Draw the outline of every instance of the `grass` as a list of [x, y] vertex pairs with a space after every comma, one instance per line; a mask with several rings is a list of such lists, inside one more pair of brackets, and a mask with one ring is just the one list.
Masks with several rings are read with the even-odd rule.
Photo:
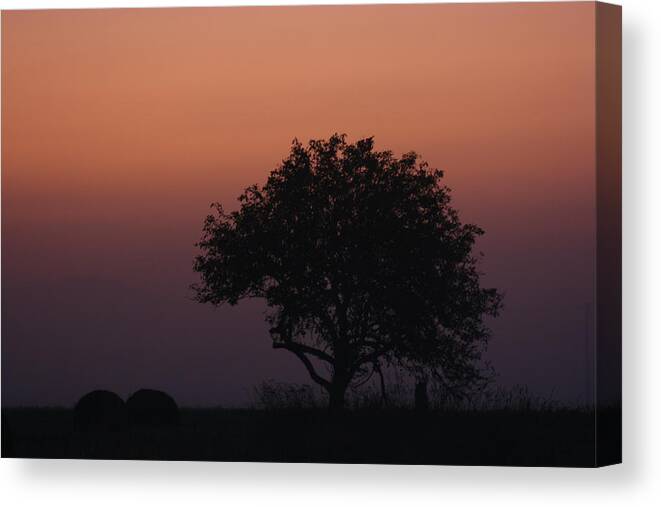
[[[28, 408], [3, 409], [3, 457], [244, 461], [355, 463], [429, 464], [591, 467], [595, 459], [595, 412], [578, 408], [566, 409], [543, 406], [513, 406], [509, 408], [445, 408], [419, 414], [410, 409], [355, 409], [338, 419], [330, 420], [324, 409], [181, 409], [181, 424], [173, 428], [134, 428], [112, 433], [78, 433], [73, 431], [73, 411], [66, 409]], [[617, 423], [620, 414], [614, 410], [602, 419]]]

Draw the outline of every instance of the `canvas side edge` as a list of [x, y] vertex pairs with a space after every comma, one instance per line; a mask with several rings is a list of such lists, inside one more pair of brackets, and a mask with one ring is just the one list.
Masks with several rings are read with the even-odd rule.
[[595, 2], [595, 36], [596, 164], [596, 292], [595, 403], [596, 407], [595, 422], [596, 445], [595, 466], [603, 466], [621, 463], [622, 459], [622, 238], [622, 179], [621, 175], [622, 147], [622, 49], [621, 6]]

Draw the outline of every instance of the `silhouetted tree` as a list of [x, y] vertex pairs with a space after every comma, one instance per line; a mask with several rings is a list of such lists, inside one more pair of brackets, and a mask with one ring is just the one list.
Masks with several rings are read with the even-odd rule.
[[250, 185], [239, 198], [240, 210], [228, 213], [216, 202], [214, 214], [207, 217], [194, 266], [202, 281], [194, 287], [199, 302], [236, 305], [242, 298], [264, 298], [272, 311], [267, 317], [274, 348], [289, 350], [301, 360], [313, 380], [328, 391], [331, 412], [343, 409], [346, 389], [363, 381], [382, 365], [394, 362], [437, 370], [447, 369], [450, 377], [469, 364], [475, 363], [490, 333], [481, 318], [497, 313], [501, 298], [495, 289], [481, 289], [472, 250], [476, 237], [483, 233], [476, 225], [462, 224], [450, 203], [449, 189], [441, 183], [443, 171], [431, 169], [413, 151], [397, 158], [389, 151], [375, 151], [372, 137], [348, 144], [344, 135], [334, 135], [328, 140], [312, 140], [306, 147], [294, 139], [289, 156], [272, 172], [264, 186]]

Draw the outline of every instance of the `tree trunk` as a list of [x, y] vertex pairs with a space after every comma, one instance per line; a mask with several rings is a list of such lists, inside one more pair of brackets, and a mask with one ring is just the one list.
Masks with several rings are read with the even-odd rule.
[[[345, 393], [350, 381], [348, 363], [348, 356], [349, 354], [347, 340], [346, 336], [340, 331], [337, 332], [342, 336], [334, 345], [334, 357], [333, 372], [329, 388], [329, 411], [332, 417], [343, 413], [345, 406]], [[342, 321], [346, 322], [346, 314], [340, 311], [340, 317]]]
[[328, 391], [329, 393], [329, 411], [331, 415], [338, 415], [344, 412], [345, 404], [345, 395], [347, 387], [347, 383], [343, 379], [335, 377], [333, 380]]
[[424, 412], [428, 411], [429, 403], [427, 391], [427, 379], [421, 378], [416, 381], [415, 390], [415, 407], [416, 411], [420, 412]]

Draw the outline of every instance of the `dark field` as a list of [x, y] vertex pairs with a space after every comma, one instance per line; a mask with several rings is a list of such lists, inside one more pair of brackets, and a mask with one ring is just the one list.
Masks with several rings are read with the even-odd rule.
[[[351, 412], [339, 419], [330, 420], [324, 410], [287, 411], [208, 409], [181, 409], [181, 424], [172, 428], [132, 428], [116, 432], [74, 432], [73, 427], [73, 410], [25, 408], [21, 409], [3, 409], [3, 457], [243, 461], [356, 463], [591, 467], [595, 465], [594, 412], [564, 409], [531, 411], [496, 410], [477, 412], [456, 412], [440, 411], [418, 414], [411, 410], [368, 410]], [[620, 420], [616, 412], [601, 419], [612, 427]]]

